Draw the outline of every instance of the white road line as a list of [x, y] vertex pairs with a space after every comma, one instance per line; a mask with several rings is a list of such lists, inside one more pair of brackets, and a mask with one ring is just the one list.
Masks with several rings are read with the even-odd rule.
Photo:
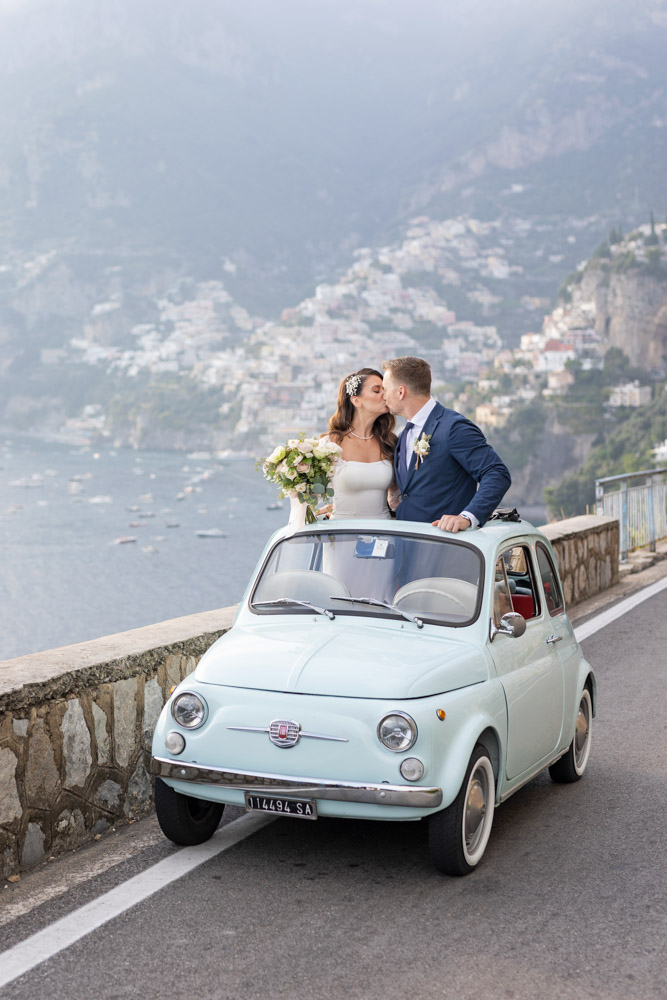
[[167, 844], [154, 815], [131, 826], [122, 827], [116, 841], [109, 836], [99, 842], [85, 845], [85, 854], [78, 852], [74, 855], [58, 857], [58, 865], [51, 865], [31, 874], [30, 882], [12, 888], [10, 902], [6, 901], [6, 892], [0, 899], [0, 928], [25, 914], [116, 866], [129, 860], [147, 848]]
[[574, 629], [575, 636], [580, 643], [599, 630], [614, 622], [620, 617], [644, 601], [667, 589], [667, 578], [664, 578], [634, 594]]
[[199, 846], [183, 849], [66, 916], [6, 951], [0, 954], [0, 989], [38, 965], [59, 953], [101, 926], [152, 895], [167, 885], [274, 821], [274, 817], [255, 813], [248, 813], [219, 830], [209, 841]]

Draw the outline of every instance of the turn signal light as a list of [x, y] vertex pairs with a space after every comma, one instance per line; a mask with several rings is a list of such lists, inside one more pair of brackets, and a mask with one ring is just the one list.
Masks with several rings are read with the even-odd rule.
[[446, 717], [446, 713], [445, 711], [441, 709], [437, 709], [436, 714], [438, 718], [440, 721], [444, 721]]

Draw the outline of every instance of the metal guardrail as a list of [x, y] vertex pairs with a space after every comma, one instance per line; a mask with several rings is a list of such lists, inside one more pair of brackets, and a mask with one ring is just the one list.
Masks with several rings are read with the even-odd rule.
[[621, 562], [627, 561], [629, 550], [649, 546], [650, 551], [655, 551], [657, 540], [667, 537], [667, 467], [656, 469], [608, 477], [596, 480], [596, 514], [615, 517], [619, 522], [620, 533], [619, 544]]

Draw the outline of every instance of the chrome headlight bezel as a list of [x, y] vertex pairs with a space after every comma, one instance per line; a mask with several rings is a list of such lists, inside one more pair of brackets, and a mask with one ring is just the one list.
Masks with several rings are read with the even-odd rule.
[[[208, 716], [208, 707], [206, 701], [198, 694], [192, 691], [184, 691], [178, 693], [172, 701], [170, 708], [172, 716], [177, 724], [181, 727], [189, 731], [199, 728], [205, 723]], [[192, 706], [196, 713], [192, 718], [192, 721], [186, 721], [177, 714], [180, 703], [187, 698], [192, 699], [199, 704], [199, 708]]]
[[[406, 713], [401, 711], [395, 711], [386, 714], [379, 722], [377, 728], [377, 735], [378, 739], [383, 746], [391, 752], [402, 753], [409, 751], [415, 745], [418, 735], [418, 731], [417, 726], [413, 718]], [[405, 725], [405, 729], [409, 736], [406, 735], [407, 742], [403, 745], [399, 746], [392, 746], [387, 743], [382, 735], [382, 727], [391, 719], [400, 719]]]

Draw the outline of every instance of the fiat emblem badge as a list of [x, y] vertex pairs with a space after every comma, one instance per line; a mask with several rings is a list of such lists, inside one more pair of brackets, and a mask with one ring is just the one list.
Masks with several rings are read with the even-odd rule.
[[295, 720], [274, 720], [270, 723], [268, 732], [270, 741], [276, 746], [280, 748], [288, 748], [297, 744], [300, 737], [300, 726]]

